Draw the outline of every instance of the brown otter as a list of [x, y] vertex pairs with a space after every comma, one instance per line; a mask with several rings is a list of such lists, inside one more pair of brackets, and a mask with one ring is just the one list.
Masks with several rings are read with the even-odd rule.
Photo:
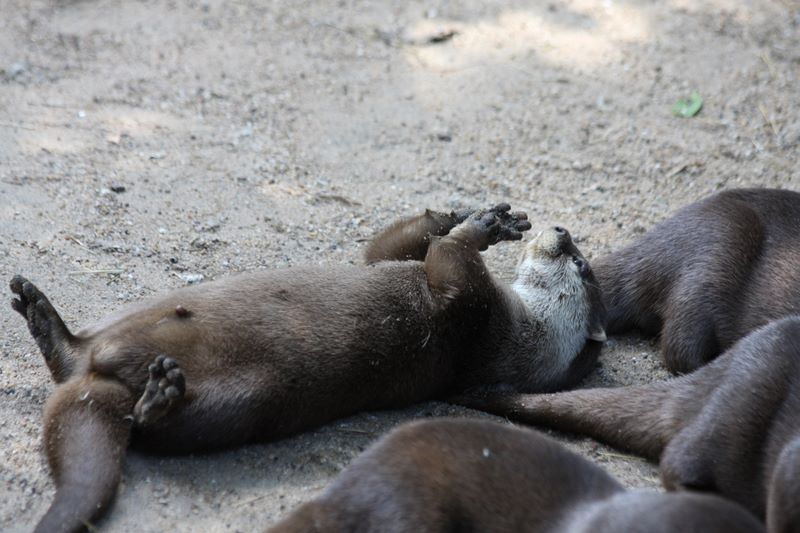
[[751, 333], [714, 361], [690, 374], [662, 382], [616, 388], [579, 390], [555, 394], [529, 395], [494, 392], [463, 395], [452, 401], [515, 420], [588, 435], [618, 447], [660, 462], [662, 481], [668, 489], [686, 488], [716, 492], [743, 505], [766, 520], [769, 532], [800, 531], [800, 363], [800, 316], [792, 316], [771, 323]]
[[765, 529], [753, 515], [739, 506], [715, 496], [688, 493], [670, 494], [626, 490], [602, 469], [537, 432], [488, 421], [441, 419], [407, 424], [393, 431], [356, 459], [316, 500], [302, 505], [269, 531], [273, 533], [332, 533], [337, 532], [382, 533], [475, 531], [480, 532], [617, 533], [640, 532], [757, 532]]
[[368, 266], [287, 269], [240, 276], [175, 291], [160, 298], [132, 306], [73, 336], [42, 292], [22, 277], [12, 279], [13, 307], [25, 317], [58, 386], [44, 408], [45, 445], [57, 488], [55, 500], [37, 528], [45, 532], [78, 530], [105, 510], [114, 496], [127, 443], [155, 452], [174, 453], [211, 450], [247, 442], [283, 437], [365, 409], [392, 408], [449, 394], [477, 384], [506, 384], [518, 390], [539, 391], [560, 389], [580, 379], [592, 367], [600, 349], [604, 316], [601, 299], [589, 266], [563, 228], [546, 230], [528, 244], [513, 287], [504, 286], [489, 274], [478, 251], [503, 240], [517, 240], [531, 227], [524, 213], [510, 213], [507, 203], [491, 209], [451, 215], [431, 212], [397, 223], [378, 236], [367, 251]]
[[749, 332], [771, 320], [800, 312], [800, 270], [793, 267], [800, 254], [800, 194], [791, 191], [768, 189], [732, 189], [714, 195], [684, 208], [626, 247], [594, 262], [595, 273], [603, 291], [608, 313], [607, 332], [612, 335], [635, 327], [650, 335], [661, 335], [662, 352], [667, 368], [673, 372], [689, 372], [711, 360]]

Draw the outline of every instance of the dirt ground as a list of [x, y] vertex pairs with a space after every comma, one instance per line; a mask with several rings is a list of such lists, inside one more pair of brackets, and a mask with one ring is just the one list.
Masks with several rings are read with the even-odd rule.
[[[0, 271], [6, 280], [20, 272], [40, 284], [75, 330], [129, 301], [189, 283], [260, 268], [359, 261], [366, 239], [392, 219], [428, 207], [482, 206], [504, 200], [529, 213], [535, 228], [558, 223], [570, 228], [589, 259], [625, 244], [682, 205], [725, 187], [772, 186], [799, 189], [800, 5], [797, 1], [663, 0], [467, 1], [103, 0], [0, 0]], [[97, 527], [103, 531], [258, 531], [316, 493], [375, 438], [402, 421], [435, 415], [483, 416], [441, 403], [426, 403], [399, 412], [365, 413], [288, 440], [206, 456], [165, 458], [130, 453], [115, 508]], [[0, 531], [29, 531], [49, 504], [54, 492], [41, 447], [41, 408], [53, 387], [40, 355], [21, 318], [6, 305], [0, 315]], [[633, 337], [611, 339], [588, 386], [626, 384], [665, 378], [654, 340]], [[630, 487], [658, 487], [655, 467], [588, 440], [558, 435], [560, 440], [606, 467]], [[521, 244], [503, 244], [485, 254], [491, 269], [510, 281]], [[672, 103], [695, 89], [705, 101], [699, 116], [687, 119], [671, 116]]]

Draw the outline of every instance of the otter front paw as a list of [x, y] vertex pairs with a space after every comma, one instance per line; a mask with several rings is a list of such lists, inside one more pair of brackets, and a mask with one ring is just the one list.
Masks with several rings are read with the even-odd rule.
[[151, 424], [166, 414], [173, 405], [185, 394], [185, 380], [182, 372], [175, 359], [160, 354], [148, 368], [149, 378], [142, 396], [134, 407], [134, 420], [136, 424], [141, 425]]
[[492, 208], [491, 211], [497, 214], [500, 227], [496, 240], [492, 244], [502, 241], [509, 240], [521, 240], [523, 232], [531, 229], [531, 224], [528, 220], [527, 214], [521, 211], [515, 212], [510, 212], [510, 205], [506, 203], [502, 203]]
[[523, 212], [510, 212], [511, 206], [505, 202], [488, 209], [477, 211], [470, 216], [465, 223], [477, 228], [484, 234], [486, 241], [479, 246], [479, 250], [484, 250], [490, 246], [506, 240], [520, 240], [523, 232], [530, 229], [531, 225], [527, 218], [527, 214]]

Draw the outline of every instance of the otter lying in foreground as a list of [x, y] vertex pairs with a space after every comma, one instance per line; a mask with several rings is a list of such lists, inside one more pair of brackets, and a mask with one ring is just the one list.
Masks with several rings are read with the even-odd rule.
[[668, 489], [690, 489], [716, 492], [743, 505], [761, 517], [766, 517], [768, 532], [800, 531], [800, 316], [792, 316], [769, 324], [751, 333], [714, 361], [691, 374], [662, 382], [624, 387], [579, 390], [555, 394], [529, 395], [509, 393], [468, 394], [451, 401], [522, 422], [588, 435], [620, 448], [660, 462], [661, 479]]
[[456, 531], [519, 533], [664, 533], [684, 532], [753, 533], [765, 530], [756, 518], [739, 506], [715, 496], [688, 493], [672, 494], [626, 490], [602, 469], [537, 432], [487, 421], [439, 419], [407, 424], [393, 431], [361, 455], [314, 501], [304, 504], [271, 529], [269, 533], [331, 533], [348, 532], [371, 533], [448, 533]]
[[522, 391], [556, 390], [577, 382], [592, 368], [601, 346], [604, 309], [591, 270], [565, 230], [553, 227], [528, 244], [511, 288], [490, 276], [478, 252], [503, 240], [517, 240], [531, 227], [524, 213], [510, 213], [506, 204], [467, 215], [429, 213], [394, 224], [377, 237], [367, 251], [368, 266], [301, 268], [261, 272], [180, 289], [156, 299], [134, 305], [73, 336], [46, 297], [22, 276], [12, 279], [13, 307], [24, 316], [58, 386], [43, 410], [45, 448], [57, 488], [54, 501], [36, 529], [40, 531], [78, 531], [103, 513], [114, 497], [128, 443], [153, 452], [188, 453], [287, 436], [363, 410], [393, 408], [428, 399], [440, 398], [479, 384], [505, 384]]
[[636, 328], [650, 335], [661, 335], [662, 354], [667, 368], [673, 372], [686, 373], [702, 366], [754, 329], [772, 320], [800, 312], [800, 269], [794, 267], [800, 254], [800, 194], [791, 191], [770, 189], [730, 189], [687, 206], [626, 247], [594, 262], [594, 269], [603, 292], [608, 312], [607, 333], [612, 334]]

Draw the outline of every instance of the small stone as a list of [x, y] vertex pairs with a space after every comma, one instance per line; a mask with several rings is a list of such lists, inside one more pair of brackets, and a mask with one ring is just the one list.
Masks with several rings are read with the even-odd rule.
[[16, 62], [11, 65], [7, 71], [9, 77], [13, 79], [22, 74], [26, 71], [26, 67], [25, 67], [24, 63]]
[[191, 284], [198, 283], [204, 279], [204, 275], [197, 273], [186, 273], [182, 273], [178, 276], [186, 282], [186, 283]]

